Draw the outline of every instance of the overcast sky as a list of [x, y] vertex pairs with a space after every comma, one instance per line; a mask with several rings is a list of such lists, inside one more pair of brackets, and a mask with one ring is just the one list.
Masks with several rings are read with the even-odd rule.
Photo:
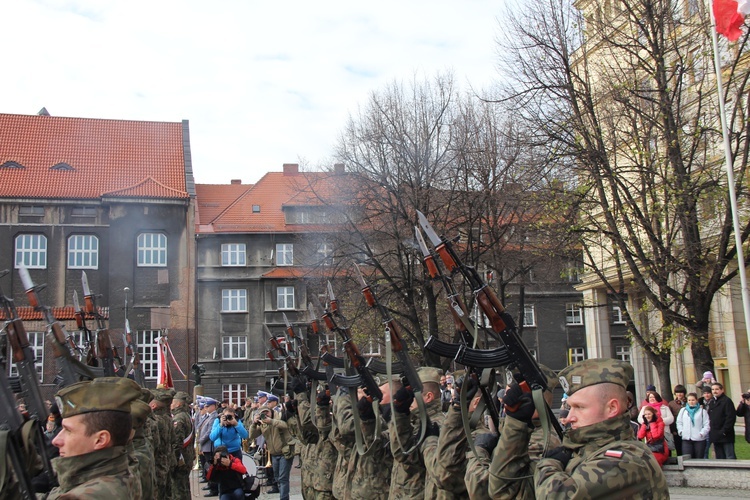
[[461, 89], [486, 88], [497, 78], [495, 38], [498, 30], [497, 17], [504, 2], [496, 0], [381, 0], [377, 2], [340, 1], [168, 0], [13, 0], [0, 2], [0, 17], [3, 21], [4, 74], [0, 84], [0, 113], [36, 114], [43, 106], [54, 116], [165, 121], [189, 120], [194, 174], [198, 183], [228, 183], [232, 178], [253, 184], [267, 171], [280, 171], [283, 163], [301, 162], [311, 167], [331, 164], [332, 148], [349, 115], [366, 102], [369, 94], [395, 80], [406, 82], [452, 70]]

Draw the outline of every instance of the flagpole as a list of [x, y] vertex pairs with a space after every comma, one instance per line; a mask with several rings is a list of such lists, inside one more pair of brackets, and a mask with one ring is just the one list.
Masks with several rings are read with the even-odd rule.
[[725, 157], [725, 164], [735, 240], [737, 252], [737, 262], [741, 285], [742, 301], [747, 339], [750, 347], [750, 295], [748, 291], [747, 276], [745, 267], [744, 254], [737, 204], [732, 156], [724, 102], [724, 94], [721, 64], [716, 27], [716, 22], [712, 3], [709, 7], [712, 29], [711, 29], [719, 106]]

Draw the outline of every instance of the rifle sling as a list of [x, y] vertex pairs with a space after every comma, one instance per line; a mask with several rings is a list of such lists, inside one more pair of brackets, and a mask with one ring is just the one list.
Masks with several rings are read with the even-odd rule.
[[[413, 446], [409, 449], [405, 450], [394, 424], [395, 436], [403, 455], [409, 455], [419, 447], [426, 436], [428, 419], [423, 396], [421, 391], [416, 391], [414, 395], [418, 407], [420, 418], [420, 433]], [[386, 351], [386, 373], [389, 383], [389, 389], [391, 393], [390, 401], [391, 413], [393, 419], [396, 413], [393, 401], [393, 394], [394, 394], [392, 382], [393, 377], [392, 370], [392, 346], [390, 333], [386, 327], [385, 339]]]
[[358, 387], [349, 387], [348, 390], [353, 406], [352, 411], [354, 422], [355, 442], [358, 455], [365, 457], [372, 455], [379, 445], [381, 430], [381, 419], [379, 407], [379, 400], [373, 399], [372, 403], [375, 416], [375, 429], [372, 443], [366, 448], [358, 408]]
[[543, 391], [540, 387], [536, 389], [532, 390], [532, 398], [536, 409], [539, 416], [544, 436], [544, 450], [548, 450], [550, 435], [553, 429], [549, 409], [543, 396]]

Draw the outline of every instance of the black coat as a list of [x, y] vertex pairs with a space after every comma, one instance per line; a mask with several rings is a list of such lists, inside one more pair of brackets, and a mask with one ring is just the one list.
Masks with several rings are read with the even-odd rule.
[[723, 394], [717, 398], [714, 398], [709, 401], [708, 410], [710, 424], [709, 439], [711, 443], [734, 443], [735, 439], [734, 427], [736, 420], [736, 411], [732, 400]]
[[745, 438], [748, 443], [750, 443], [750, 406], [747, 405], [743, 399], [740, 403], [737, 408], [736, 415], [739, 416], [744, 417], [745, 423]]

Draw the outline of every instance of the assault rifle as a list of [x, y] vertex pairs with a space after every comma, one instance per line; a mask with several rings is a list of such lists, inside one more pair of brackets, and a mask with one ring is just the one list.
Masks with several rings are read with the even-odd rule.
[[76, 351], [71, 351], [71, 345], [76, 345], [65, 329], [64, 325], [55, 319], [51, 307], [43, 305], [37, 292], [44, 286], [35, 286], [26, 267], [19, 267], [19, 274], [30, 306], [36, 311], [41, 312], [47, 324], [46, 336], [52, 344], [54, 356], [57, 361], [61, 383], [60, 388], [76, 383], [82, 380], [91, 380], [96, 377], [89, 368], [72, 355]]
[[[32, 444], [24, 439], [24, 430], [33, 431], [29, 426], [39, 428], [40, 424], [34, 419], [25, 422], [23, 417], [16, 407], [16, 401], [7, 374], [6, 358], [0, 365], [0, 453], [8, 459], [16, 482], [12, 485], [12, 479], [4, 477], [7, 472], [5, 463], [1, 472], [4, 479], [0, 484], [0, 497], [5, 498], [15, 498], [18, 493], [25, 500], [32, 500], [36, 498], [32, 484], [31, 467], [36, 452]], [[10, 491], [13, 485], [18, 491]], [[43, 442], [39, 443], [43, 446]]]
[[[18, 435], [20, 428], [24, 426], [23, 421], [19, 423], [11, 413], [16, 413], [20, 419], [14, 399], [10, 391], [10, 382], [5, 374], [6, 366], [0, 367], [2, 373], [2, 391], [7, 399], [13, 399], [12, 403], [3, 403], [6, 408], [4, 422], [7, 426], [12, 440], [22, 439], [16, 445], [22, 445], [26, 442], [26, 450], [27, 460], [30, 460], [29, 456], [35, 453], [33, 443], [37, 444], [36, 448], [42, 461], [42, 465], [52, 483], [55, 483], [55, 474], [46, 447], [42, 428], [39, 422], [46, 422], [49, 413], [40, 390], [35, 355], [30, 345], [25, 327], [18, 315], [13, 299], [6, 296], [0, 290], [0, 298], [6, 322], [4, 327], [7, 342], [12, 350], [12, 359], [19, 374], [21, 389], [32, 422], [22, 436]], [[19, 482], [23, 482], [22, 478], [18, 477]], [[2, 275], [9, 273], [5, 270]]]
[[125, 347], [125, 352], [127, 359], [127, 365], [123, 372], [123, 376], [127, 377], [132, 370], [134, 373], [134, 379], [141, 387], [145, 387], [145, 374], [142, 368], [136, 343], [134, 342], [128, 319], [126, 317], [125, 324], [125, 331], [123, 335]]
[[294, 359], [287, 350], [269, 330], [264, 322], [263, 326], [269, 338], [269, 342], [272, 349], [267, 352], [267, 356], [273, 361], [278, 361], [273, 354], [274, 351], [278, 353], [281, 357], [281, 361], [283, 364], [283, 368], [286, 372], [295, 377], [299, 377], [300, 373], [297, 367]]
[[85, 312], [95, 317], [97, 324], [97, 329], [95, 333], [96, 343], [96, 352], [104, 370], [104, 376], [116, 376], [116, 371], [114, 365], [115, 358], [117, 358], [121, 367], [123, 362], [119, 357], [116, 350], [112, 344], [108, 329], [100, 312], [96, 304], [96, 298], [89, 286], [86, 272], [82, 270], [82, 285], [84, 294], [85, 308]]
[[[354, 263], [355, 269], [358, 281], [362, 287], [361, 292], [370, 308], [377, 309], [380, 314], [385, 325], [386, 341], [386, 371], [388, 378], [392, 376], [391, 354], [395, 352], [402, 365], [405, 377], [404, 386], [412, 388], [419, 409], [420, 419], [420, 432], [412, 448], [408, 450], [402, 450], [405, 455], [409, 454], [420, 445], [426, 435], [428, 420], [426, 409], [422, 394], [423, 386], [418, 373], [409, 356], [398, 325], [389, 312], [378, 299], [374, 290], [367, 284], [358, 265]], [[393, 412], [393, 398], [391, 397], [391, 408]]]
[[[493, 290], [484, 282], [475, 268], [468, 266], [463, 263], [449, 240], [439, 237], [423, 214], [417, 210], [420, 225], [434, 246], [437, 253], [448, 272], [461, 274], [472, 289], [478, 305], [489, 321], [491, 328], [500, 338], [504, 345], [510, 360], [509, 365], [516, 367], [523, 379], [521, 386], [527, 392], [533, 391], [542, 392], [549, 389], [546, 377], [518, 334], [511, 316], [508, 314]], [[562, 438], [562, 428], [549, 407], [545, 404], [547, 416], [558, 435]]]
[[[321, 318], [330, 331], [338, 333], [342, 340], [344, 349], [353, 369], [356, 370], [361, 379], [362, 386], [366, 391], [369, 399], [382, 400], [383, 395], [371, 372], [367, 369], [365, 360], [353, 339], [347, 325], [339, 325], [334, 318], [334, 312], [340, 319], [345, 320], [339, 309], [338, 302], [333, 293], [332, 287], [330, 282], [328, 282], [328, 288], [330, 304], [330, 311], [324, 308]], [[355, 406], [357, 401], [352, 401]]]
[[299, 347], [299, 353], [302, 369], [299, 371], [308, 378], [317, 381], [326, 381], [327, 379], [326, 374], [318, 371], [313, 365], [306, 339], [300, 331], [299, 335], [295, 333], [293, 326], [284, 312], [282, 314], [286, 327], [287, 336], [298, 341]]

